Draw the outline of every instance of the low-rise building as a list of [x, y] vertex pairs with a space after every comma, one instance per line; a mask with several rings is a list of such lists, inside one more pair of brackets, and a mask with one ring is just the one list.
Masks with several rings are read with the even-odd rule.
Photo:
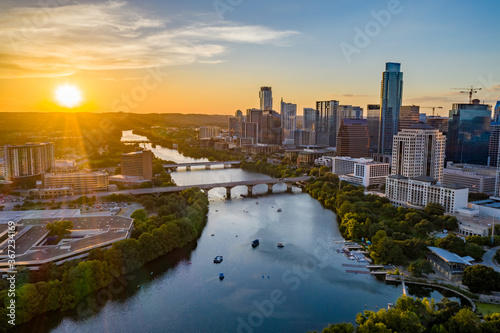
[[461, 208], [466, 208], [468, 203], [468, 189], [463, 186], [455, 184], [451, 185], [438, 185], [436, 180], [427, 176], [422, 176], [410, 178], [399, 175], [392, 175], [387, 177], [386, 186], [386, 196], [393, 205], [400, 206], [405, 206], [423, 210], [428, 203], [438, 203], [442, 205], [447, 213], [454, 212]]
[[74, 194], [74, 189], [71, 187], [63, 187], [59, 188], [43, 188], [31, 189], [27, 192], [29, 192], [29, 197], [33, 199], [47, 199], [56, 198], [75, 195]]
[[86, 171], [88, 172], [83, 172], [63, 174], [57, 174], [47, 173], [43, 175], [43, 188], [48, 189], [58, 189], [66, 187], [72, 187], [76, 193], [91, 193], [99, 191], [106, 191], [109, 184], [108, 174], [105, 172], [94, 172]]
[[345, 180], [349, 182], [367, 187], [372, 186], [380, 186], [385, 183], [390, 169], [389, 163], [380, 163], [376, 162], [372, 159], [364, 158], [338, 157], [333, 157], [332, 162], [332, 172], [338, 175], [341, 180]]
[[282, 148], [278, 145], [258, 144], [254, 144], [256, 145], [246, 145], [242, 146], [242, 151], [243, 153], [255, 155], [263, 153], [264, 154], [270, 154], [278, 151]]
[[474, 259], [470, 257], [461, 257], [456, 254], [440, 248], [434, 247], [428, 247], [429, 251], [427, 257], [433, 268], [443, 275], [448, 279], [454, 281], [461, 280], [464, 269], [471, 265], [471, 261]]
[[496, 168], [487, 166], [464, 164], [456, 164], [449, 162], [444, 170], [443, 184], [447, 185], [458, 183], [468, 188], [471, 193], [484, 193], [490, 195], [494, 195], [496, 178]]

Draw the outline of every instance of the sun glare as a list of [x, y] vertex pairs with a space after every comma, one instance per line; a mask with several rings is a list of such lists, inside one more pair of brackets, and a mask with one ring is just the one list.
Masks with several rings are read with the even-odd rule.
[[80, 91], [77, 87], [72, 85], [67, 84], [58, 87], [55, 92], [55, 97], [59, 105], [64, 107], [71, 108], [78, 106], [82, 101], [82, 96]]

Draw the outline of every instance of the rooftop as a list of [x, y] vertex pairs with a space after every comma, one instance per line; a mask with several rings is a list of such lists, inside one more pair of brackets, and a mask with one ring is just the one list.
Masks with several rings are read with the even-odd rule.
[[434, 128], [429, 125], [422, 122], [419, 122], [419, 123], [411, 125], [409, 128], [410, 129], [431, 130], [435, 130]]
[[470, 266], [470, 259], [469, 261], [465, 260], [470, 258], [466, 257], [463, 258], [454, 253], [452, 253], [444, 249], [439, 248], [435, 247], [428, 247], [428, 249], [443, 260], [450, 263], [456, 263], [463, 264], [469, 266]]

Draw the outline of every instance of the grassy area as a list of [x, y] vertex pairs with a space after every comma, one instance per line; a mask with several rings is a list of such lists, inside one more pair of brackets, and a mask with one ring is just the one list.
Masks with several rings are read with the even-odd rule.
[[494, 313], [500, 313], [500, 305], [498, 304], [480, 303], [476, 303], [477, 309], [477, 311], [483, 315], [483, 316], [488, 315]]

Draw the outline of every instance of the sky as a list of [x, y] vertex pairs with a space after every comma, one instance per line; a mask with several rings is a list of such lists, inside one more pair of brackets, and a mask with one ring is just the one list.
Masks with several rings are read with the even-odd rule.
[[[499, 1], [425, 0], [308, 0], [191, 0], [187, 1], [153, 0], [104, 1], [42, 0], [3, 0], [0, 5], [0, 112], [23, 111], [175, 113], [233, 114], [237, 110], [259, 107], [258, 93], [261, 86], [272, 86], [275, 111], [279, 111], [279, 100], [297, 104], [299, 112], [321, 100], [339, 100], [341, 104], [362, 106], [380, 103], [380, 83], [386, 62], [400, 62], [403, 74], [403, 104], [443, 108], [436, 111], [441, 115], [447, 115], [453, 103], [466, 103], [469, 97], [452, 88], [482, 87], [475, 97], [493, 106], [500, 97], [500, 5]], [[68, 107], [55, 98], [58, 87], [72, 85], [81, 92], [82, 103], [75, 107]], [[433, 110], [423, 108], [421, 112], [430, 114]]]

